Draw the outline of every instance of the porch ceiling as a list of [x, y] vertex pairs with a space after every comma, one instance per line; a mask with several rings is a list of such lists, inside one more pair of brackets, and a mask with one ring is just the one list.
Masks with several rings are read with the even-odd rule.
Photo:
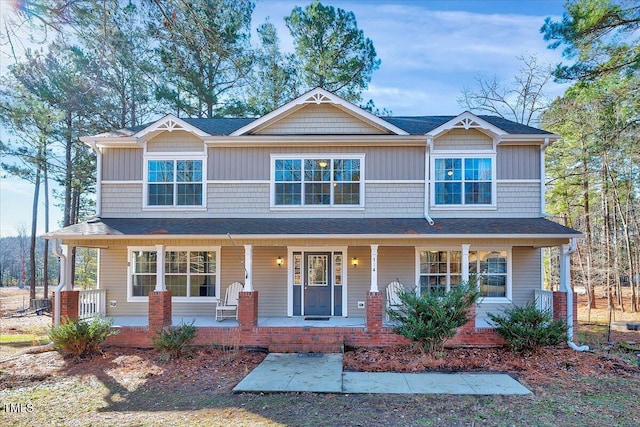
[[208, 238], [225, 237], [229, 234], [242, 237], [277, 238], [313, 237], [318, 238], [363, 238], [367, 237], [384, 238], [460, 238], [480, 237], [503, 238], [573, 238], [582, 236], [579, 232], [543, 218], [438, 218], [432, 227], [422, 218], [96, 218], [86, 222], [74, 225], [46, 234], [44, 238], [81, 239], [88, 239], [97, 237], [118, 239], [136, 237], [143, 238], [166, 236], [195, 238]]

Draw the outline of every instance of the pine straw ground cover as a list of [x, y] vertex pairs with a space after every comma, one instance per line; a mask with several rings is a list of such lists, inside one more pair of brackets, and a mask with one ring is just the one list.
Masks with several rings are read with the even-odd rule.
[[[190, 359], [162, 362], [158, 351], [125, 348], [107, 347], [102, 355], [76, 360], [66, 359], [58, 352], [23, 355], [0, 364], [0, 424], [4, 426], [114, 426], [146, 425], [197, 426], [530, 426], [640, 426], [640, 370], [621, 355], [599, 350], [595, 353], [579, 353], [566, 349], [546, 349], [526, 359], [502, 349], [448, 349], [438, 357], [426, 356], [407, 347], [353, 350], [345, 353], [345, 368], [372, 371], [496, 371], [510, 373], [534, 392], [529, 396], [368, 395], [315, 394], [311, 393], [233, 394], [231, 389], [264, 358], [264, 354], [232, 349], [225, 350], [206, 348], [195, 350]], [[640, 335], [623, 335], [624, 339], [634, 338], [640, 341]], [[22, 411], [16, 411], [17, 404], [21, 404]]]

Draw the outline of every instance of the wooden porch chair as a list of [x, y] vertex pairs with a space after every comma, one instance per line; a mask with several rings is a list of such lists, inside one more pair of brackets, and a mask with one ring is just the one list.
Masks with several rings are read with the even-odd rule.
[[238, 318], [238, 300], [240, 291], [243, 289], [243, 284], [239, 282], [231, 283], [226, 290], [224, 300], [219, 299], [216, 308], [216, 321], [222, 321], [223, 319]]
[[403, 311], [403, 306], [402, 302], [400, 298], [400, 293], [404, 291], [404, 285], [397, 280], [388, 284], [386, 290], [386, 311], [385, 309], [386, 320], [389, 322], [390, 318], [388, 310], [397, 311]]

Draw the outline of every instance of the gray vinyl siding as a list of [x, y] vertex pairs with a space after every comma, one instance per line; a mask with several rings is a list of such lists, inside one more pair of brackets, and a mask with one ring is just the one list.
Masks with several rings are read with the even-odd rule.
[[370, 183], [366, 185], [366, 192], [365, 205], [366, 209], [365, 216], [370, 217], [406, 218], [411, 217], [422, 217], [424, 214], [424, 184], [418, 183], [405, 184], [391, 183]]
[[104, 150], [102, 157], [102, 179], [106, 181], [138, 181], [142, 180], [143, 164], [143, 150], [140, 148], [131, 149], [127, 148], [109, 148]]
[[365, 179], [370, 180], [421, 180], [424, 176], [424, 147], [280, 147], [243, 147], [239, 148], [221, 147], [211, 147], [208, 151], [208, 179], [216, 181], [229, 180], [233, 181], [244, 180], [270, 180], [270, 159], [272, 154], [295, 154], [316, 153], [339, 154], [348, 153], [365, 154]]
[[534, 290], [541, 289], [542, 284], [541, 269], [541, 249], [528, 247], [513, 247], [512, 252], [512, 304], [502, 303], [483, 303], [478, 305], [476, 309], [476, 325], [480, 327], [485, 327], [489, 325], [487, 313], [502, 314], [506, 308], [523, 305], [534, 300]]
[[[371, 285], [370, 275], [371, 267], [370, 260], [371, 252], [369, 246], [350, 246], [347, 251], [346, 264], [348, 282], [347, 285], [347, 310], [348, 317], [355, 318], [363, 318], [366, 314], [366, 308], [358, 308], [358, 301], [365, 301], [365, 307], [368, 293]], [[358, 266], [354, 268], [349, 261], [354, 257], [358, 258], [359, 262]]]
[[497, 153], [496, 166], [497, 178], [513, 180], [522, 179], [540, 179], [540, 146], [499, 146]]
[[318, 104], [320, 105], [309, 104], [289, 115], [273, 123], [269, 123], [266, 127], [257, 130], [255, 134], [272, 135], [295, 134], [380, 134], [387, 133], [378, 128], [363, 122], [361, 118], [357, 118], [332, 105], [326, 104]]
[[253, 247], [253, 284], [254, 290], [258, 291], [258, 302], [259, 306], [258, 313], [259, 317], [287, 317], [287, 311], [288, 295], [287, 290], [287, 275], [288, 267], [286, 261], [280, 268], [276, 264], [276, 258], [280, 256], [287, 261], [287, 247]]
[[466, 129], [453, 129], [438, 138], [434, 139], [433, 144], [434, 151], [449, 150], [493, 150], [493, 139], [479, 131], [474, 129], [464, 130]]
[[[108, 317], [129, 316], [135, 316], [148, 317], [148, 302], [127, 302], [128, 264], [128, 250], [126, 245], [115, 245], [111, 244], [108, 249], [100, 249], [100, 287], [106, 289], [106, 308]], [[110, 301], [116, 301], [116, 307], [110, 307]]]
[[171, 132], [164, 132], [153, 138], [147, 142], [147, 152], [198, 152], [202, 153], [205, 149], [204, 142], [196, 136], [186, 131], [175, 131]]

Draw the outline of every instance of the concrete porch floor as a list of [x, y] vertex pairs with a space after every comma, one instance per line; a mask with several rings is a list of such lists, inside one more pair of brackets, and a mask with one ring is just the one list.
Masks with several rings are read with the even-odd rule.
[[[365, 328], [365, 318], [334, 317], [329, 317], [328, 320], [307, 320], [302, 316], [294, 317], [264, 317], [258, 318], [258, 327], [360, 327]], [[238, 322], [233, 319], [226, 319], [222, 321], [216, 321], [215, 316], [172, 316], [172, 325], [177, 326], [181, 324], [188, 324], [193, 321], [195, 327], [238, 327]], [[113, 326], [120, 327], [143, 327], [148, 326], [148, 318], [141, 316], [119, 316], [115, 317], [107, 317], [104, 319], [113, 321]], [[307, 318], [316, 318], [319, 316], [307, 316]]]

